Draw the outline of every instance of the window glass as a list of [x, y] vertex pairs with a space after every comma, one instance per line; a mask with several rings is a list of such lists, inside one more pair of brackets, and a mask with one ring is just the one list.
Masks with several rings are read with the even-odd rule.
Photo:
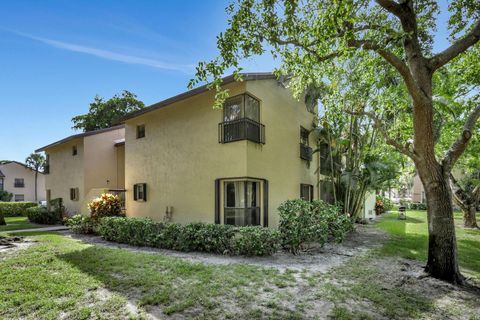
[[312, 201], [313, 199], [313, 186], [308, 184], [301, 184], [300, 193], [300, 198], [307, 201]]
[[308, 130], [302, 127], [300, 127], [300, 143], [307, 146], [309, 145], [309, 140], [308, 138], [309, 134]]
[[225, 194], [224, 223], [226, 224], [239, 226], [256, 225], [260, 225], [260, 210], [259, 195], [260, 193], [259, 182], [253, 181], [230, 181], [225, 183]]
[[15, 202], [19, 202], [24, 201], [24, 195], [22, 194], [15, 194], [14, 199]]
[[138, 184], [137, 187], [137, 199], [141, 199], [142, 200], [144, 199], [144, 195], [143, 184]]
[[0, 178], [0, 191], [3, 191], [4, 189], [4, 179], [2, 178]]
[[248, 95], [245, 95], [245, 118], [248, 118], [257, 122], [260, 122], [259, 105], [259, 101]]
[[226, 189], [225, 194], [226, 202], [225, 200], [226, 207], [235, 208], [244, 208], [245, 206], [245, 196], [244, 181], [236, 181], [234, 182], [227, 182], [226, 185]]
[[243, 96], [238, 96], [240, 97], [235, 97], [227, 100], [224, 107], [224, 120], [225, 122], [237, 120], [242, 118], [243, 116], [242, 108], [243, 100]]
[[145, 137], [145, 125], [138, 125], [137, 128], [137, 139]]
[[247, 194], [246, 192], [247, 199], [246, 203], [247, 207], [258, 207], [259, 205], [259, 201], [258, 196], [259, 198], [259, 191], [258, 193], [259, 187], [258, 188], [259, 183], [258, 182], [248, 181], [246, 182], [247, 190]]
[[15, 178], [14, 181], [14, 187], [24, 187], [24, 179], [22, 178]]
[[77, 155], [77, 146], [73, 146], [72, 149], [72, 154], [73, 156]]

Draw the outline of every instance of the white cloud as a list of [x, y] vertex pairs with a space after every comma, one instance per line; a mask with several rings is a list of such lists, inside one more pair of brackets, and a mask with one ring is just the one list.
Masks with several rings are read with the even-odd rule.
[[87, 54], [105, 59], [110, 60], [133, 64], [143, 65], [160, 69], [178, 71], [189, 74], [193, 72], [194, 65], [169, 63], [153, 59], [136, 56], [120, 53], [110, 51], [97, 48], [80, 45], [41, 37], [39, 37], [28, 34], [15, 31], [10, 31], [21, 36], [29, 38], [43, 43], [53, 47], [65, 50]]

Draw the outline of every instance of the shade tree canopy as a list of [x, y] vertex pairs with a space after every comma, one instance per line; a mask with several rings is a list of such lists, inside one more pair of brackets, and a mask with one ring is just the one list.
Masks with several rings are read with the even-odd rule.
[[[269, 53], [281, 63], [275, 74], [288, 80], [288, 85], [299, 98], [309, 86], [346, 84], [344, 93], [350, 92], [352, 97], [361, 87], [356, 84], [349, 71], [362, 71], [357, 81], [367, 81], [369, 93], [363, 102], [356, 98], [337, 104], [352, 114], [369, 118], [387, 143], [413, 160], [426, 191], [429, 226], [429, 245], [426, 269], [432, 276], [455, 283], [463, 283], [463, 278], [459, 272], [449, 177], [452, 168], [463, 153], [476, 130], [480, 111], [480, 104], [460, 103], [461, 122], [451, 134], [455, 138], [440, 154], [436, 144], [445, 132], [439, 112], [444, 108], [433, 102], [438, 88], [437, 75], [457, 60], [472, 61], [478, 58], [480, 31], [480, 2], [476, 0], [462, 0], [450, 1], [447, 9], [450, 15], [448, 23], [450, 45], [441, 52], [432, 52], [437, 20], [440, 9], [438, 1], [388, 0], [367, 1], [311, 0], [300, 1], [290, 0], [238, 0], [228, 5], [227, 12], [230, 16], [227, 29], [217, 37], [218, 57], [211, 61], [198, 63], [196, 78], [190, 82], [191, 87], [199, 82], [209, 82], [209, 87], [217, 90], [216, 106], [221, 106], [228, 93], [221, 88], [221, 77], [226, 70], [232, 68], [236, 77], [240, 79], [241, 63], [244, 58]], [[468, 77], [475, 77], [475, 73], [465, 72], [456, 84], [461, 87]]]

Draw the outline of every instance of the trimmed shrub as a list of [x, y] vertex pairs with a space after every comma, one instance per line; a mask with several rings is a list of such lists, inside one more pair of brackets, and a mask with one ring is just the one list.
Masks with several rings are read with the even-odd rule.
[[2, 213], [4, 217], [26, 216], [27, 214], [26, 209], [32, 207], [37, 207], [37, 204], [33, 202], [0, 202], [0, 213]]
[[88, 205], [92, 219], [97, 221], [104, 217], [113, 216], [123, 216], [121, 206], [121, 202], [120, 198], [116, 195], [105, 193], [91, 201]]
[[279, 209], [280, 215], [280, 219], [279, 230], [282, 247], [288, 250], [294, 254], [297, 254], [307, 246], [313, 243], [323, 245], [330, 239], [340, 242], [344, 239], [345, 235], [353, 229], [353, 223], [349, 217], [341, 213], [340, 209], [336, 206], [328, 204], [322, 201], [313, 201], [311, 202], [300, 199], [295, 200], [289, 200], [280, 205]]
[[13, 194], [7, 191], [3, 190], [1, 190], [0, 193], [0, 201], [3, 202], [8, 202], [12, 200], [13, 196]]
[[41, 224], [56, 224], [60, 222], [61, 218], [58, 213], [59, 212], [53, 211], [48, 212], [47, 208], [43, 207], [37, 207], [39, 206], [35, 207], [26, 208], [27, 216], [30, 222]]
[[409, 209], [416, 210], [427, 210], [426, 204], [422, 203], [411, 203], [409, 207]]
[[150, 219], [140, 218], [106, 217], [100, 221], [99, 233], [106, 240], [140, 246], [152, 246], [160, 248], [189, 252], [194, 251], [242, 255], [270, 255], [277, 251], [279, 240], [278, 231], [261, 227], [237, 227], [226, 225], [220, 225], [200, 223], [192, 223], [185, 225], [170, 223], [156, 222]]
[[68, 218], [64, 218], [64, 222], [66, 226], [70, 227], [70, 230], [75, 233], [86, 234], [96, 234], [98, 226], [90, 217], [78, 214]]
[[278, 230], [273, 230], [259, 226], [238, 227], [238, 231], [233, 239], [232, 249], [234, 254], [250, 256], [261, 256], [272, 255], [278, 250], [280, 237]]

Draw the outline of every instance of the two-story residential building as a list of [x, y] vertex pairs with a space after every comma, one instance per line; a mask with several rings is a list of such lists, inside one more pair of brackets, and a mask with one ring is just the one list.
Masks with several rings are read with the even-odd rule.
[[204, 86], [176, 96], [129, 115], [122, 120], [125, 125], [125, 170], [126, 210], [128, 216], [139, 217], [149, 217], [160, 220], [165, 219], [182, 223], [197, 221], [223, 224], [277, 226], [279, 219], [277, 208], [285, 200], [298, 198], [319, 199], [319, 194], [317, 169], [319, 164], [318, 152], [312, 156], [311, 151], [314, 141], [308, 133], [314, 124], [316, 115], [306, 110], [305, 104], [294, 99], [290, 90], [286, 88], [269, 73], [252, 73], [243, 75], [244, 82], [236, 82], [232, 75], [223, 79], [223, 87], [229, 90], [229, 98], [222, 109], [213, 109], [215, 93]]
[[232, 75], [223, 79], [223, 87], [229, 90], [229, 97], [222, 109], [214, 109], [215, 93], [204, 86], [180, 94], [128, 115], [121, 120], [121, 126], [71, 136], [36, 150], [46, 152], [49, 164], [46, 185], [48, 198], [62, 198], [69, 213], [87, 213], [87, 202], [105, 190], [125, 191], [126, 215], [132, 217], [145, 217], [182, 223], [197, 221], [222, 224], [277, 226], [279, 221], [278, 208], [281, 203], [290, 199], [304, 198], [308, 200], [319, 199], [332, 202], [332, 185], [325, 179], [331, 166], [321, 160], [322, 152], [312, 153], [312, 149], [317, 147], [313, 135], [309, 134], [317, 120], [317, 112], [309, 112], [304, 103], [293, 98], [291, 92], [270, 73], [249, 73], [243, 75], [243, 81], [237, 82]]
[[73, 135], [40, 148], [36, 152], [45, 152], [47, 160], [45, 171], [45, 186], [47, 200], [61, 198], [68, 214], [83, 213], [88, 213], [87, 203], [107, 189], [116, 192], [124, 190], [124, 128], [122, 124], [114, 127]]
[[43, 201], [46, 199], [45, 188], [45, 178], [43, 173], [39, 172], [37, 178], [37, 199], [35, 199], [35, 171], [28, 167], [24, 164], [16, 161], [0, 161], [0, 191], [6, 191], [13, 194], [12, 201]]

